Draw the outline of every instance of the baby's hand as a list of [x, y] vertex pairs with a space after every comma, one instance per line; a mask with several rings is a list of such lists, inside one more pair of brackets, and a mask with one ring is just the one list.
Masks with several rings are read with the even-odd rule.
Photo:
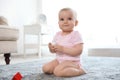
[[55, 45], [53, 45], [50, 43], [49, 42], [48, 46], [51, 53], [55, 53], [56, 52], [54, 46]]
[[56, 52], [63, 52], [63, 46], [56, 44], [54, 47]]

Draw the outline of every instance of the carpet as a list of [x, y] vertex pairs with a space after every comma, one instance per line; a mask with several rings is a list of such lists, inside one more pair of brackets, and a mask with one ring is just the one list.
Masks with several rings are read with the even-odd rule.
[[16, 64], [4, 65], [0, 65], [0, 80], [11, 80], [13, 76], [14, 75], [18, 72], [20, 72], [21, 73], [23, 77], [22, 80], [120, 80], [120, 58], [106, 57], [91, 57], [85, 56], [87, 57], [82, 58], [81, 62], [83, 66], [84, 69], [86, 70], [87, 74], [75, 77], [71, 77], [67, 78], [63, 77], [56, 77], [53, 75], [48, 75], [43, 73], [41, 68], [43, 64], [53, 59], [55, 59], [50, 57], [49, 57], [29, 62], [22, 63]]

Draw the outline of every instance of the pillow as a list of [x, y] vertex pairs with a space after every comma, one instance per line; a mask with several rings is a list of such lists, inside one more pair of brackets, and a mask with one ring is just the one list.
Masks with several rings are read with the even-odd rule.
[[8, 25], [8, 22], [6, 18], [2, 16], [0, 16], [0, 25]]

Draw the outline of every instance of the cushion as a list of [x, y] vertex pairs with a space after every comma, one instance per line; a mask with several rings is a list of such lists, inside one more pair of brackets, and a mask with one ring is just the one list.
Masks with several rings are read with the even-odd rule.
[[16, 41], [18, 39], [19, 33], [18, 29], [4, 25], [0, 25], [0, 41]]
[[17, 41], [0, 41], [0, 54], [7, 53], [12, 53], [17, 52]]

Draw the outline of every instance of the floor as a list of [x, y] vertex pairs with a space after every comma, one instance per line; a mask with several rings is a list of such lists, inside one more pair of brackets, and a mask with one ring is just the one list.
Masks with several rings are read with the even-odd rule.
[[[11, 58], [10, 64], [20, 63], [25, 62], [33, 61], [38, 59], [48, 57], [49, 56], [50, 57], [55, 55], [52, 55], [46, 47], [47, 46], [43, 46], [42, 51], [42, 57], [40, 57], [36, 54], [27, 54], [25, 57], [24, 54], [13, 53], [12, 52], [11, 57], [10, 60]], [[0, 65], [6, 65], [5, 61], [4, 60], [4, 55], [2, 54], [0, 54]], [[43, 53], [44, 53], [44, 54], [43, 55]]]
[[[13, 55], [12, 54], [10, 59], [11, 59], [10, 64], [23, 63], [23, 62], [30, 62], [30, 61], [33, 61], [38, 59], [47, 57], [47, 56], [42, 56], [42, 57], [40, 57], [34, 54], [31, 55], [28, 55], [24, 57], [24, 55], [17, 55], [15, 54], [15, 55], [13, 54]], [[0, 65], [7, 65], [5, 63], [3, 54], [0, 54]], [[52, 55], [48, 55], [48, 56], [52, 56]], [[53, 56], [55, 56], [53, 55]]]

